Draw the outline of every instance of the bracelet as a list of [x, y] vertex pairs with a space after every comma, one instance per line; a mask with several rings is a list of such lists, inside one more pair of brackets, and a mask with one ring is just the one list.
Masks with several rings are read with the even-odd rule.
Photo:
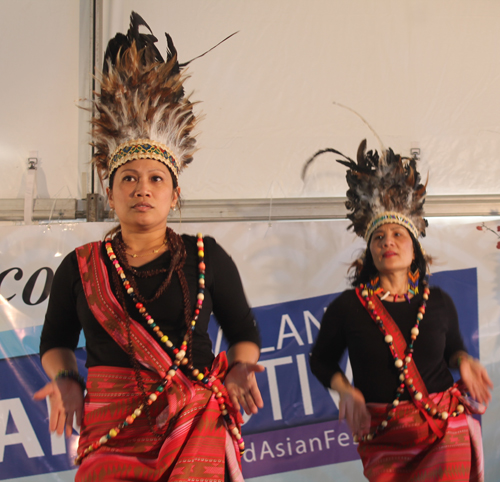
[[233, 361], [228, 367], [226, 373], [226, 377], [229, 373], [236, 365], [244, 363], [240, 361]]
[[459, 355], [457, 359], [457, 366], [459, 369], [463, 358], [467, 358], [468, 359], [473, 358], [470, 355], [466, 354], [464, 355]]
[[72, 370], [60, 370], [57, 374], [54, 379], [54, 381], [56, 381], [60, 379], [70, 379], [76, 381], [81, 387], [84, 392], [86, 388], [86, 383], [84, 379], [79, 373]]

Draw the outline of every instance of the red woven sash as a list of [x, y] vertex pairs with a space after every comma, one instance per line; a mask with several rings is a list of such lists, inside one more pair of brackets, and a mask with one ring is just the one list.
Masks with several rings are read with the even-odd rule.
[[[106, 266], [101, 256], [101, 241], [87, 244], [76, 249], [78, 263], [84, 291], [90, 308], [95, 318], [121, 348], [127, 353], [128, 339], [125, 320], [126, 314], [112, 291]], [[162, 349], [155, 338], [141, 325], [136, 321], [130, 318], [130, 335], [134, 350], [134, 355], [142, 365], [158, 374], [161, 379], [165, 377], [167, 372], [173, 363], [170, 356]], [[227, 368], [227, 361], [225, 352], [221, 352], [214, 361], [211, 367], [205, 368], [205, 375], [224, 380]], [[181, 370], [176, 370], [175, 381], [188, 391], [192, 391], [194, 382]], [[242, 423], [241, 415], [233, 406], [222, 384], [221, 389], [226, 399], [226, 404], [231, 415], [238, 423]]]
[[[106, 266], [101, 256], [101, 242], [92, 242], [76, 249], [77, 258], [83, 287], [89, 307], [95, 318], [121, 348], [127, 353], [128, 338], [125, 320], [127, 316], [112, 291]], [[136, 358], [143, 366], [157, 373], [163, 379], [172, 363], [172, 361], [168, 354], [162, 349], [154, 338], [136, 321], [130, 318], [130, 336]], [[192, 384], [185, 374], [179, 370], [175, 378], [187, 389], [191, 388]]]
[[[405, 360], [407, 344], [401, 331], [382, 303], [378, 296], [373, 295], [367, 299], [363, 298], [358, 287], [356, 293], [361, 303], [375, 323], [378, 325], [377, 316], [381, 319], [388, 334], [392, 336], [393, 340], [390, 349], [396, 353], [399, 359]], [[432, 431], [440, 438], [444, 437], [444, 432], [439, 427], [432, 415], [424, 408], [426, 405], [437, 410], [435, 403], [430, 398], [426, 387], [413, 359], [407, 366], [408, 370], [408, 376], [413, 379], [413, 384], [417, 391], [422, 393], [422, 399], [418, 401], [414, 399], [414, 394], [412, 390], [408, 390], [412, 398], [414, 404], [425, 417]], [[370, 301], [373, 305], [374, 309], [370, 309], [368, 305]]]

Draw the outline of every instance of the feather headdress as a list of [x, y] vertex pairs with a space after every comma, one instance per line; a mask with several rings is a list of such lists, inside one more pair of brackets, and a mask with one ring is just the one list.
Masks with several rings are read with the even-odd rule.
[[[100, 93], [96, 94], [95, 109], [96, 113], [92, 119], [94, 155], [92, 161], [96, 167], [101, 179], [109, 178], [117, 168], [129, 161], [144, 158], [154, 159], [164, 163], [177, 179], [181, 170], [191, 162], [195, 147], [195, 139], [191, 134], [196, 122], [193, 112], [193, 105], [184, 94], [183, 82], [186, 78], [182, 73], [177, 58], [177, 53], [170, 35], [166, 33], [167, 53], [165, 61], [155, 45], [157, 40], [144, 20], [137, 13], [131, 12], [130, 27], [126, 35], [119, 33], [109, 42], [106, 50], [102, 75]], [[139, 34], [139, 26], [145, 26], [151, 34]]]
[[377, 151], [366, 151], [366, 140], [363, 140], [358, 149], [356, 162], [335, 149], [328, 148], [319, 151], [310, 158], [304, 166], [302, 177], [304, 178], [307, 168], [320, 155], [327, 152], [339, 155], [345, 158], [337, 161], [348, 168], [346, 177], [349, 188], [347, 194], [346, 208], [350, 211], [347, 217], [352, 222], [350, 226], [358, 236], [362, 237], [368, 242], [372, 233], [381, 225], [389, 223], [395, 223], [405, 226], [417, 240], [419, 236], [425, 236], [425, 229], [428, 223], [424, 218], [423, 206], [425, 201], [426, 185], [421, 184], [420, 175], [416, 168], [416, 160], [395, 154], [389, 147], [380, 158]]

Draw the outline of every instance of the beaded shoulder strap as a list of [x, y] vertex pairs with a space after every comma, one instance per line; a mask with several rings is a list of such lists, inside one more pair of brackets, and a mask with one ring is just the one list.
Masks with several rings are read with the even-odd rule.
[[411, 357], [406, 356], [407, 343], [401, 331], [380, 300], [377, 295], [367, 296], [362, 295], [360, 288], [356, 288], [356, 293], [361, 303], [384, 336], [384, 340], [387, 344], [395, 361], [395, 366], [400, 372], [401, 389], [406, 387], [411, 397], [414, 404], [426, 418], [433, 432], [440, 438], [445, 434], [438, 426], [433, 416], [437, 412], [437, 408], [434, 402], [430, 399], [425, 385], [416, 365]]

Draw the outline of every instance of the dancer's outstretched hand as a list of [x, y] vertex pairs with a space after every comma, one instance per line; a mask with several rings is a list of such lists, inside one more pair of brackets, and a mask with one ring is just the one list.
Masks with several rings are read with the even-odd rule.
[[49, 428], [51, 432], [56, 432], [61, 435], [65, 432], [67, 437], [71, 437], [74, 417], [76, 417], [77, 425], [81, 426], [82, 421], [84, 400], [82, 388], [78, 382], [72, 379], [66, 378], [51, 382], [35, 393], [33, 398], [36, 400], [42, 400], [49, 396], [50, 410]]

